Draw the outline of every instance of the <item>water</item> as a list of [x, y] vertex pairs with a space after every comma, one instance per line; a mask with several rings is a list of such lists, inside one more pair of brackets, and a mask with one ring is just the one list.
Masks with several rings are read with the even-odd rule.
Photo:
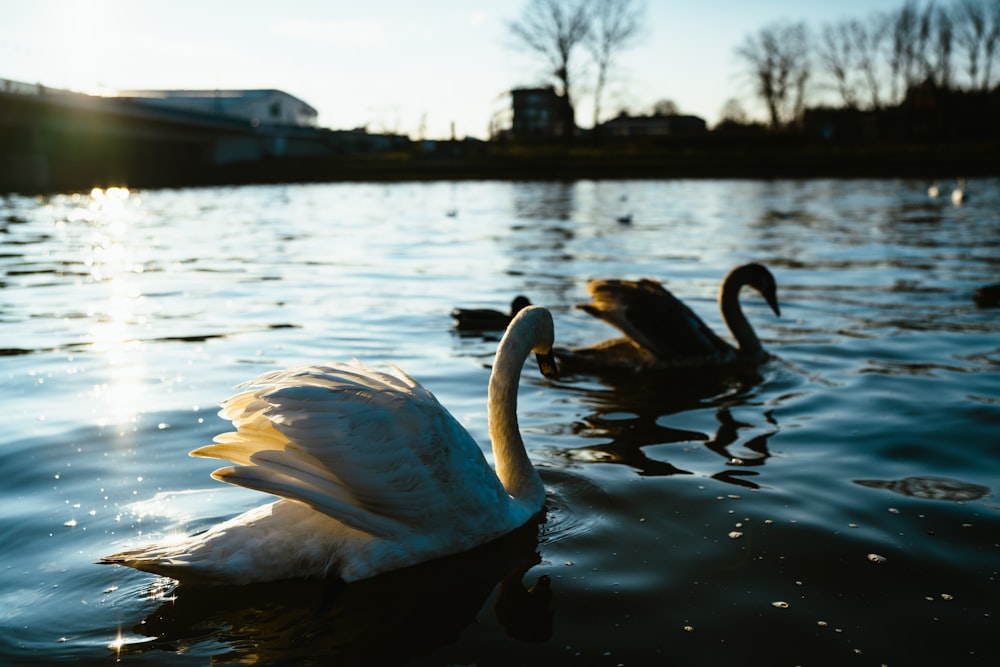
[[[0, 371], [7, 427], [0, 448], [0, 664], [192, 665], [243, 661], [261, 664], [459, 664], [704, 665], [728, 663], [900, 665], [991, 664], [1000, 604], [1000, 310], [976, 307], [972, 291], [999, 278], [1000, 179], [974, 181], [965, 205], [927, 198], [924, 183], [905, 181], [643, 181], [306, 185], [92, 193], [2, 200]], [[216, 462], [186, 456], [229, 426], [214, 413], [233, 386], [265, 370], [335, 358], [396, 363], [425, 383], [482, 444], [486, 444], [485, 390], [496, 337], [457, 335], [448, 316], [452, 306], [504, 306], [519, 292], [552, 309], [561, 345], [590, 344], [616, 332], [576, 308], [591, 277], [657, 277], [721, 333], [714, 297], [720, 279], [733, 265], [764, 261], [778, 278], [782, 317], [774, 317], [760, 298], [745, 291], [744, 308], [774, 359], [761, 369], [759, 381], [718, 387], [707, 395], [640, 381], [616, 387], [582, 375], [547, 382], [528, 364], [522, 381], [520, 413], [528, 447], [550, 490], [548, 523], [471, 554], [344, 590], [312, 583], [199, 592], [141, 572], [94, 564], [104, 554], [171, 535], [191, 533], [265, 501], [267, 497], [210, 480]], [[628, 227], [615, 222], [626, 211], [635, 217]]]

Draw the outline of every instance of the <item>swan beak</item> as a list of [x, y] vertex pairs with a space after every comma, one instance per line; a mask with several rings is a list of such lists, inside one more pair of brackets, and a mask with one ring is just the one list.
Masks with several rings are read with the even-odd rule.
[[776, 293], [772, 291], [765, 295], [765, 299], [767, 303], [770, 307], [776, 316], [780, 317], [780, 310], [777, 298]]
[[540, 371], [545, 378], [556, 380], [559, 376], [555, 358], [551, 351], [543, 353], [539, 352], [536, 353], [536, 358]]

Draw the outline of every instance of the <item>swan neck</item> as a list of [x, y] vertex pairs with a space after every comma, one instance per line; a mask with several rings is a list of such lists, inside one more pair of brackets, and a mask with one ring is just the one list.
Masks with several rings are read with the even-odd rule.
[[517, 416], [517, 395], [521, 371], [527, 358], [531, 352], [533, 343], [530, 336], [516, 335], [517, 331], [509, 330], [499, 344], [488, 388], [488, 410], [489, 430], [495, 461], [496, 474], [510, 496], [516, 501], [530, 507], [533, 513], [540, 511], [545, 499], [544, 486], [529, 458], [520, 432]]
[[727, 277], [721, 288], [719, 296], [719, 303], [722, 317], [737, 343], [738, 348], [740, 353], [746, 355], [759, 355], [763, 349], [759, 339], [742, 310], [739, 298], [741, 288], [748, 283], [737, 271]]

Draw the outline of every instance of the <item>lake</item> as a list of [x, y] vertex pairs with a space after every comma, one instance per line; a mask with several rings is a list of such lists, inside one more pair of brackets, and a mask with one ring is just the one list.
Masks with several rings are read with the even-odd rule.
[[[89, 193], [0, 199], [1, 370], [7, 429], [0, 445], [0, 664], [176, 665], [245, 664], [708, 665], [969, 665], [994, 663], [1000, 593], [1000, 309], [976, 305], [975, 289], [1000, 280], [1000, 178], [971, 180], [965, 203], [927, 196], [927, 182], [904, 180], [652, 180], [322, 184], [137, 191], [112, 188]], [[125, 548], [203, 529], [271, 498], [210, 479], [219, 462], [187, 455], [230, 427], [215, 412], [234, 386], [267, 370], [334, 359], [397, 364], [435, 393], [487, 452], [486, 387], [498, 336], [458, 333], [449, 314], [453, 306], [506, 308], [517, 293], [552, 309], [558, 346], [588, 345], [619, 334], [581, 309], [589, 278], [655, 278], [728, 339], [715, 299], [725, 272], [749, 260], [766, 264], [777, 278], [780, 318], [750, 289], [742, 293], [743, 308], [772, 357], [756, 374], [707, 388], [640, 378], [618, 381], [578, 374], [547, 381], [528, 363], [521, 380], [519, 415], [527, 447], [548, 488], [547, 521], [472, 552], [345, 588], [316, 581], [189, 591], [167, 579], [95, 561]]]

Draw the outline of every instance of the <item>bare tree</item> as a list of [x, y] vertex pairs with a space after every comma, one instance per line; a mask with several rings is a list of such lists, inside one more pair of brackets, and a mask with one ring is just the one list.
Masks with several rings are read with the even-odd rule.
[[879, 72], [880, 55], [886, 32], [885, 28], [889, 22], [887, 15], [881, 13], [871, 14], [869, 19], [865, 22], [856, 19], [849, 21], [847, 28], [856, 57], [856, 64], [866, 85], [871, 107], [875, 109], [881, 108], [881, 86], [882, 78]]
[[998, 42], [1000, 42], [1000, 0], [988, 0], [987, 7], [988, 27], [986, 33], [986, 38], [984, 46], [984, 62], [983, 85], [983, 90], [989, 90], [991, 83], [991, 79], [992, 67], [998, 55]]
[[520, 19], [508, 23], [509, 31], [519, 43], [543, 57], [550, 69], [549, 73], [558, 83], [568, 108], [569, 122], [575, 127], [573, 108], [573, 89], [571, 85], [571, 66], [574, 55], [587, 37], [591, 29], [590, 13], [591, 5], [587, 0], [529, 0]]
[[952, 54], [954, 46], [954, 33], [951, 15], [946, 10], [938, 8], [934, 10], [932, 19], [934, 34], [932, 49], [935, 57], [931, 71], [931, 75], [937, 84], [943, 88], [950, 88], [952, 84]]
[[858, 98], [853, 80], [853, 75], [856, 68], [855, 63], [858, 56], [855, 46], [851, 25], [851, 21], [842, 21], [837, 23], [825, 24], [822, 29], [818, 50], [818, 57], [827, 73], [832, 77], [836, 88], [845, 106], [852, 109], [858, 107]]
[[891, 96], [894, 101], [900, 101], [905, 95], [907, 91], [915, 82], [915, 72], [917, 61], [916, 45], [918, 41], [919, 10], [915, 0], [907, 0], [902, 7], [889, 15], [889, 28], [891, 35], [889, 62], [891, 74]]
[[914, 66], [913, 83], [919, 83], [925, 81], [934, 81], [934, 64], [931, 59], [931, 43], [933, 39], [934, 26], [933, 22], [934, 14], [934, 5], [931, 1], [922, 12], [917, 8], [913, 35], [916, 39], [911, 46], [913, 53]]
[[646, 9], [643, 0], [592, 0], [591, 11], [591, 28], [585, 42], [597, 68], [597, 75], [594, 93], [593, 127], [597, 127], [600, 121], [603, 94], [609, 72], [614, 60], [623, 49], [631, 45], [640, 33], [643, 17]]
[[804, 22], [792, 23], [777, 23], [766, 26], [754, 34], [748, 36], [736, 50], [736, 54], [745, 60], [757, 93], [767, 107], [771, 126], [779, 128], [799, 117], [803, 107], [806, 84], [810, 75], [809, 52], [809, 32]]
[[746, 124], [749, 119], [748, 115], [740, 101], [736, 98], [728, 98], [723, 105], [720, 111], [720, 123], [727, 122], [737, 124]]
[[678, 115], [680, 112], [679, 106], [671, 99], [661, 99], [654, 103], [652, 110], [653, 115], [664, 116]]
[[986, 91], [991, 87], [992, 69], [998, 53], [997, 49], [1000, 38], [1000, 0], [959, 0], [954, 8], [952, 19], [954, 24], [955, 40], [961, 53], [965, 56], [967, 74], [970, 88]]

